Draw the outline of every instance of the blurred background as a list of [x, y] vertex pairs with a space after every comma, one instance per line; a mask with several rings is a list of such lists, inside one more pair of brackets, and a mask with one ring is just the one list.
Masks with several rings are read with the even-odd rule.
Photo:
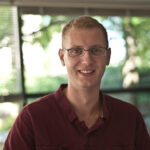
[[2, 150], [3, 145], [10, 129], [23, 106], [31, 102], [36, 100], [42, 96], [53, 92], [63, 83], [67, 83], [67, 77], [65, 68], [61, 66], [58, 56], [58, 51], [61, 46], [61, 31], [65, 23], [76, 16], [83, 15], [89, 15], [95, 18], [104, 25], [108, 32], [109, 42], [109, 46], [112, 50], [110, 66], [108, 66], [103, 78], [101, 89], [106, 93], [127, 102], [131, 103], [137, 107], [141, 112], [145, 121], [147, 128], [150, 134], [150, 41], [150, 0], [140, 1], [133, 0], [129, 1], [123, 0], [118, 1], [106, 0], [105, 1], [99, 0], [89, 1], [91, 0], [76, 0], [61, 0], [43, 0], [29, 0], [17, 0], [9, 1], [0, 0], [0, 150]]

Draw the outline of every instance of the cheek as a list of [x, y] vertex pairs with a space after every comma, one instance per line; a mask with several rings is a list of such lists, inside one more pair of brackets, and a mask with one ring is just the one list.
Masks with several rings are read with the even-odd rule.
[[64, 59], [66, 60], [64, 62], [68, 73], [72, 72], [75, 68], [75, 63], [72, 61], [68, 59]]
[[68, 56], [69, 55], [65, 55], [64, 59], [64, 63], [67, 68], [75, 68], [76, 65], [77, 67], [77, 60]]
[[99, 73], [103, 73], [104, 72], [106, 67], [106, 63], [104, 62], [99, 63], [101, 62], [97, 63], [98, 64], [96, 68], [98, 68], [99, 72]]

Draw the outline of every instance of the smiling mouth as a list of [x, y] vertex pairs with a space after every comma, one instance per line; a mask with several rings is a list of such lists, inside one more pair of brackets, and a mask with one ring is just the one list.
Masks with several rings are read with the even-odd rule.
[[80, 73], [86, 74], [90, 74], [96, 72], [93, 70], [79, 70]]

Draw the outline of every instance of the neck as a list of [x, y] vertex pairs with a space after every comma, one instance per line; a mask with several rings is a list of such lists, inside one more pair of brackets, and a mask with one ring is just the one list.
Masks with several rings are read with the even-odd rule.
[[[99, 93], [100, 89], [99, 88], [85, 89], [77, 89], [69, 85], [68, 86], [65, 90], [65, 94], [73, 109], [77, 115], [79, 119], [79, 120], [83, 120], [85, 121], [87, 126], [89, 127], [94, 124], [92, 123], [96, 120], [97, 120], [100, 114], [101, 110], [100, 106], [101, 106], [100, 102]], [[88, 118], [95, 118], [95, 120], [92, 120]], [[89, 121], [90, 120], [92, 121]]]
[[66, 90], [66, 94], [68, 98], [68, 100], [81, 105], [90, 105], [96, 101], [99, 101], [99, 90], [101, 89], [97, 88], [77, 88], [70, 85], [69, 84]]

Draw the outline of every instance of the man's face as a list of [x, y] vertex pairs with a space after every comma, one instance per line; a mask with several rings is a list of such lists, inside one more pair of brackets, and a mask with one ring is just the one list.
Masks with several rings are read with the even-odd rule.
[[[63, 65], [66, 66], [67, 71], [68, 75], [68, 84], [71, 86], [78, 88], [88, 88], [99, 87], [100, 85], [101, 79], [105, 70], [106, 65], [110, 64], [109, 63], [110, 55], [110, 48], [107, 52], [107, 56], [94, 56], [87, 51], [85, 53], [83, 56], [71, 57], [69, 56], [67, 51], [64, 51], [60, 50], [59, 53], [60, 58]], [[94, 46], [105, 47], [106, 47], [106, 42], [103, 34], [100, 30], [100, 29], [93, 28], [95, 29], [79, 29], [71, 28], [67, 33], [63, 44], [65, 49], [68, 49], [78, 47], [82, 47], [87, 50], [92, 47]]]

